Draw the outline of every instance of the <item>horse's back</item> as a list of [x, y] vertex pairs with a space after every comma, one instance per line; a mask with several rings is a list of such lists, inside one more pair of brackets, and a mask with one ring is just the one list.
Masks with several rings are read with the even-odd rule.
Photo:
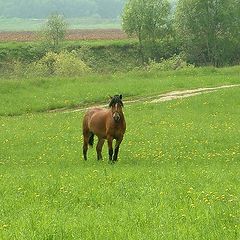
[[106, 116], [109, 111], [107, 109], [101, 108], [92, 108], [88, 110], [85, 114], [85, 118], [88, 118], [86, 119], [91, 120], [93, 118], [102, 118], [106, 117]]

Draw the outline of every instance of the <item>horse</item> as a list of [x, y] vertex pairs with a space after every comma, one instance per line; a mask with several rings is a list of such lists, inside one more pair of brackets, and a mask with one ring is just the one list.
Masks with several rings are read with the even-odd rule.
[[[108, 145], [109, 161], [112, 163], [116, 162], [118, 157], [119, 148], [124, 136], [126, 129], [126, 124], [124, 116], [122, 109], [123, 108], [122, 95], [116, 95], [110, 98], [109, 108], [101, 108], [97, 107], [89, 109], [84, 115], [82, 128], [83, 130], [83, 154], [84, 160], [87, 160], [87, 155], [88, 145], [93, 147], [94, 139], [95, 134], [98, 138], [98, 142], [96, 146], [97, 158], [98, 160], [102, 160], [102, 148], [104, 144], [105, 140], [107, 140]], [[115, 148], [113, 152], [113, 140], [116, 140]]]

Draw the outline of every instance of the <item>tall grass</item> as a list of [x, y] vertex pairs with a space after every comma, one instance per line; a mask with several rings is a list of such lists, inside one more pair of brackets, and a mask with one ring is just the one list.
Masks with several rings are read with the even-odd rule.
[[95, 150], [89, 150], [89, 161], [83, 162], [81, 154], [81, 123], [83, 112], [70, 113], [32, 114], [21, 116], [0, 118], [0, 165], [0, 191], [1, 195], [0, 239], [202, 239], [239, 239], [240, 235], [239, 217], [240, 213], [239, 172], [240, 149], [239, 128], [240, 102], [239, 98], [240, 90], [236, 88], [221, 91], [192, 98], [157, 104], [135, 104], [126, 106], [127, 133], [120, 149], [120, 158], [118, 164], [112, 165], [107, 164], [107, 150], [105, 145], [103, 162], [97, 162]]

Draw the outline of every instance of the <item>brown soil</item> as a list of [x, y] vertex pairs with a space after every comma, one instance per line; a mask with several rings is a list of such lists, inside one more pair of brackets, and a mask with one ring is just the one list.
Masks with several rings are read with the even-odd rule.
[[[127, 36], [122, 30], [118, 29], [92, 29], [86, 30], [88, 29], [84, 30], [69, 30], [66, 37], [67, 40], [96, 40], [105, 39], [109, 40], [118, 39], [125, 39], [128, 37]], [[21, 32], [0, 32], [0, 42], [11, 41], [17, 41], [21, 42], [28, 41], [35, 41], [39, 39], [37, 32], [25, 31]]]

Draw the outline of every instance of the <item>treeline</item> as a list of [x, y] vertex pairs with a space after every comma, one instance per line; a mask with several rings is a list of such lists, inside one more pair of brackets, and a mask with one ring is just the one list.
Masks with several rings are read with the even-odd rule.
[[176, 5], [173, 9], [169, 0], [150, 0], [146, 1], [140, 0], [128, 0], [123, 12], [123, 30], [130, 36], [135, 36], [139, 39], [140, 51], [143, 63], [150, 60], [161, 61], [163, 57], [162, 51], [169, 48], [169, 58], [174, 54], [180, 54], [185, 57], [187, 61], [196, 65], [210, 65], [219, 66], [236, 64], [240, 64], [240, 0], [178, 0]]
[[83, 17], [93, 17], [112, 18], [116, 18], [120, 15], [126, 0], [70, 0], [26, 0], [9, 0], [7, 1], [0, 1], [0, 17], [7, 17], [9, 18], [13, 17], [24, 18], [44, 18], [48, 17], [51, 13], [56, 12], [63, 14], [66, 18]]

